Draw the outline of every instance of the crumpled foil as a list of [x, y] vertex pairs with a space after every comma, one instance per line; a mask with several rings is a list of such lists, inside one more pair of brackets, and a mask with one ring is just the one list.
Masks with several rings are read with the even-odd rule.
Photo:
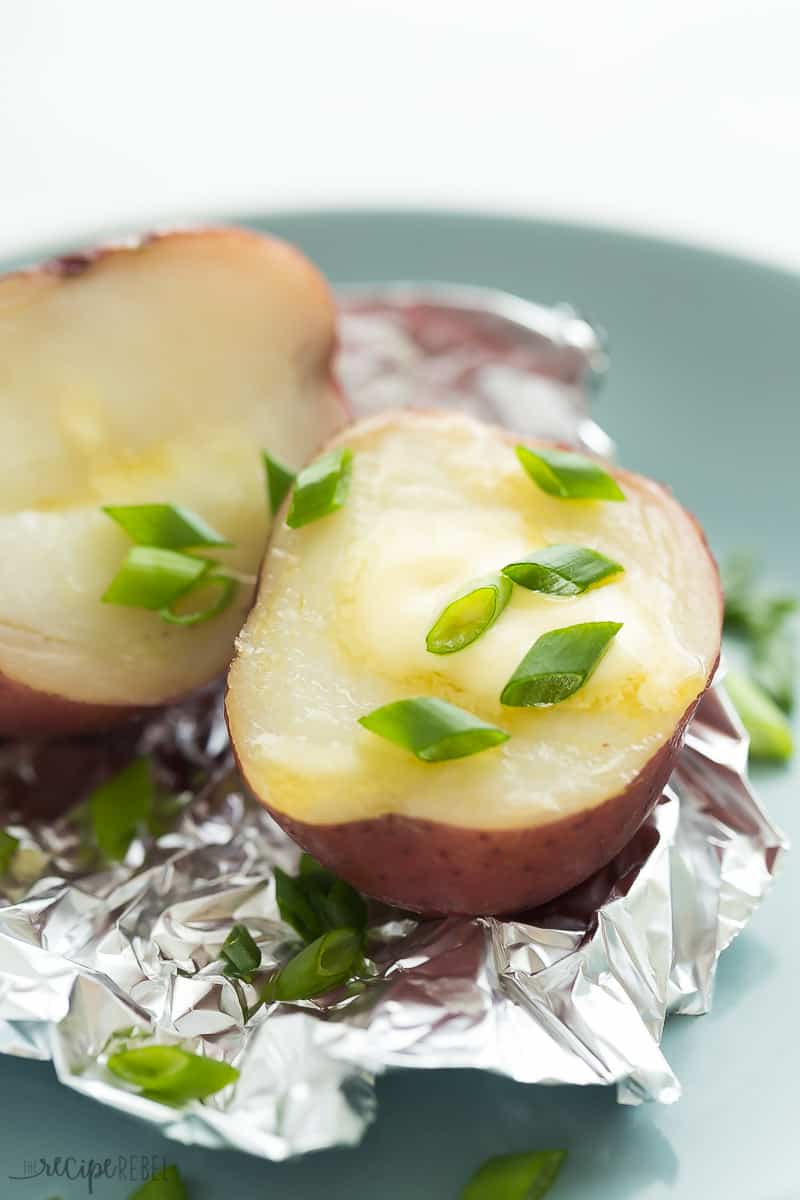
[[[0, 1051], [37, 1058], [52, 1057], [61, 1082], [115, 1108], [154, 1122], [170, 1138], [208, 1146], [234, 1147], [278, 1161], [313, 1149], [357, 1143], [375, 1114], [373, 1076], [389, 1068], [481, 1067], [530, 1084], [616, 1084], [621, 1102], [676, 1101], [681, 1088], [659, 1046], [666, 1014], [708, 1011], [718, 955], [744, 926], [769, 885], [785, 842], [747, 785], [747, 740], [722, 694], [714, 688], [702, 699], [668, 788], [651, 817], [617, 859], [582, 885], [541, 909], [506, 919], [456, 917], [424, 920], [375, 904], [370, 911], [372, 972], [361, 989], [321, 1000], [263, 1007], [245, 1024], [243, 1006], [256, 1002], [255, 989], [224, 977], [218, 952], [233, 922], [245, 922], [259, 943], [265, 968], [285, 957], [292, 935], [277, 911], [272, 868], [294, 869], [299, 851], [243, 789], [231, 759], [218, 686], [157, 717], [104, 736], [0, 745], [0, 820], [22, 843], [0, 888]], [[588, 397], [605, 364], [602, 342], [570, 309], [547, 309], [482, 289], [398, 285], [342, 294], [341, 376], [359, 414], [405, 405], [452, 404], [526, 434], [548, 436], [608, 454], [614, 448], [589, 414]], [[90, 790], [136, 754], [150, 754], [158, 783], [184, 801], [173, 827], [156, 839], [134, 840], [123, 863], [105, 864], [92, 852], [75, 809]], [[236, 1064], [242, 1074], [235, 1086], [179, 1110], [142, 1098], [109, 1073], [103, 1062], [115, 1047], [149, 1042], [172, 1043]]]

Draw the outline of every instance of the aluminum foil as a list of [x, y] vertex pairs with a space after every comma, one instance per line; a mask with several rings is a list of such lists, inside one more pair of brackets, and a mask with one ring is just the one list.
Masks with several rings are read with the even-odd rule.
[[[61, 1082], [117, 1109], [138, 1115], [179, 1141], [245, 1150], [277, 1161], [324, 1146], [356, 1144], [375, 1115], [373, 1077], [390, 1068], [480, 1067], [531, 1084], [615, 1084], [621, 1103], [677, 1100], [681, 1088], [659, 1045], [667, 1013], [700, 1014], [710, 1007], [717, 957], [746, 923], [768, 888], [785, 843], [747, 785], [747, 740], [720, 691], [710, 690], [697, 710], [672, 779], [650, 819], [608, 868], [544, 908], [508, 919], [422, 919], [375, 904], [370, 911], [370, 969], [361, 988], [321, 1001], [263, 1007], [245, 1022], [255, 989], [225, 978], [218, 953], [233, 922], [245, 922], [259, 944], [265, 968], [282, 960], [292, 939], [276, 908], [272, 868], [294, 869], [299, 852], [241, 785], [230, 756], [219, 687], [149, 721], [104, 736], [0, 745], [0, 822], [22, 842], [0, 890], [0, 1051], [54, 1061]], [[343, 294], [340, 374], [360, 414], [403, 405], [452, 404], [525, 433], [549, 436], [607, 454], [614, 448], [589, 413], [589, 397], [606, 361], [597, 334], [568, 308], [546, 309], [481, 289], [399, 286]], [[137, 754], [150, 754], [159, 784], [182, 801], [172, 826], [159, 837], [133, 841], [123, 864], [98, 861], [76, 810], [90, 790]], [[147, 1042], [176, 1043], [238, 1066], [239, 1082], [213, 1097], [177, 1110], [141, 1097], [109, 1073], [104, 1064], [114, 1048]]]

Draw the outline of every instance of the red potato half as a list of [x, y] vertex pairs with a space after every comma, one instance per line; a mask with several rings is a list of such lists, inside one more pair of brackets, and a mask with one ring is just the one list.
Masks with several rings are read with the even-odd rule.
[[336, 326], [333, 302], [323, 278], [299, 252], [278, 241], [239, 229], [168, 233], [139, 243], [65, 258], [0, 279], [0, 446], [6, 454], [0, 478], [0, 735], [65, 733], [100, 728], [188, 693], [227, 668], [236, 634], [252, 601], [253, 582], [241, 584], [234, 605], [215, 619], [189, 629], [167, 625], [156, 613], [100, 603], [100, 598], [132, 544], [100, 506], [162, 502], [189, 507], [236, 545], [209, 554], [252, 580], [263, 554], [269, 525], [260, 449], [290, 464], [302, 463], [345, 422], [347, 413], [330, 373]]
[[[557, 500], [538, 489], [520, 468], [510, 435], [461, 415], [405, 412], [354, 425], [335, 441], [353, 450], [352, 487], [343, 509], [297, 531], [277, 524], [255, 604], [243, 631], [229, 676], [227, 711], [232, 741], [249, 786], [296, 841], [348, 881], [372, 896], [421, 912], [499, 913], [537, 906], [577, 884], [614, 857], [652, 809], [671, 771], [686, 725], [715, 670], [720, 646], [722, 599], [717, 568], [697, 524], [662, 485], [612, 467], [626, 502]], [[550, 597], [517, 587], [497, 623], [466, 649], [443, 657], [426, 651], [426, 632], [461, 585], [554, 542], [590, 546], [624, 565], [626, 573], [577, 597]], [[590, 680], [568, 700], [548, 708], [509, 708], [500, 704], [501, 689], [534, 641], [548, 630], [592, 620], [622, 621], [623, 626]], [[512, 736], [502, 745], [459, 760], [429, 764], [358, 726], [358, 718], [393, 700], [426, 695], [441, 697], [502, 728]]]

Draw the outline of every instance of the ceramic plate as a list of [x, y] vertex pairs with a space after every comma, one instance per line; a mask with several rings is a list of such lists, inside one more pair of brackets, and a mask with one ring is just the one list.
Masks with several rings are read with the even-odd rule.
[[[665, 1034], [665, 1050], [684, 1087], [684, 1097], [673, 1107], [620, 1108], [611, 1089], [526, 1087], [476, 1072], [395, 1073], [378, 1082], [379, 1118], [359, 1148], [321, 1153], [291, 1164], [275, 1165], [242, 1155], [185, 1148], [58, 1085], [48, 1064], [0, 1058], [0, 1195], [6, 1200], [77, 1200], [89, 1194], [84, 1180], [13, 1181], [29, 1159], [122, 1157], [159, 1155], [179, 1164], [194, 1200], [378, 1200], [455, 1200], [470, 1171], [487, 1156], [537, 1147], [566, 1146], [570, 1156], [552, 1200], [797, 1200], [800, 1194], [797, 1124], [800, 1101], [800, 978], [795, 921], [800, 914], [800, 871], [790, 857], [771, 897], [721, 962], [713, 1011], [704, 1018], [673, 1018]], [[700, 516], [715, 550], [752, 546], [760, 552], [776, 582], [800, 589], [798, 466], [800, 455], [800, 277], [752, 263], [674, 244], [572, 225], [475, 216], [344, 212], [258, 219], [248, 222], [297, 242], [335, 283], [412, 279], [467, 282], [498, 287], [544, 303], [568, 300], [607, 331], [613, 365], [595, 415], [616, 440], [622, 464], [669, 482], [682, 501]], [[800, 770], [757, 772], [758, 786], [774, 817], [791, 834], [800, 828]], [[136, 1184], [122, 1179], [94, 1184], [98, 1200], [125, 1200]]]

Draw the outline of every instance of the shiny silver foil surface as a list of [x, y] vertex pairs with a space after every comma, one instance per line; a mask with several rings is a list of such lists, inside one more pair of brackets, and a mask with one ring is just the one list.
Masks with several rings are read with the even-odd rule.
[[[699, 1014], [710, 1008], [717, 957], [746, 923], [768, 889], [784, 844], [746, 780], [747, 741], [720, 690], [711, 689], [698, 708], [672, 779], [653, 815], [617, 859], [583, 885], [539, 910], [507, 919], [422, 919], [378, 905], [371, 907], [370, 969], [361, 986], [327, 999], [263, 1007], [245, 1023], [244, 1008], [257, 1000], [254, 987], [226, 979], [218, 954], [233, 922], [245, 922], [261, 948], [265, 969], [285, 957], [292, 935], [277, 911], [272, 868], [294, 868], [299, 851], [244, 790], [231, 760], [218, 687], [153, 719], [100, 737], [0, 744], [0, 823], [22, 841], [9, 874], [0, 884], [0, 1051], [53, 1060], [62, 1084], [158, 1125], [171, 1139], [217, 1147], [233, 1147], [276, 1160], [325, 1147], [356, 1144], [375, 1115], [373, 1077], [389, 1068], [483, 1068], [529, 1084], [615, 1084], [621, 1103], [677, 1100], [681, 1088], [659, 1046], [668, 1013]], [[547, 436], [609, 455], [614, 448], [589, 413], [589, 398], [606, 360], [597, 334], [569, 309], [547, 309], [482, 289], [401, 285], [343, 292], [339, 373], [359, 415], [405, 405], [453, 405], [526, 434]], [[123, 863], [104, 864], [91, 850], [74, 811], [90, 790], [137, 754], [151, 755], [158, 783], [183, 801], [173, 826], [157, 838], [133, 841]], [[179, 1110], [145, 1099], [108, 1072], [104, 1062], [116, 1048], [152, 1042], [171, 1043], [233, 1063], [242, 1072], [236, 1086]]]

